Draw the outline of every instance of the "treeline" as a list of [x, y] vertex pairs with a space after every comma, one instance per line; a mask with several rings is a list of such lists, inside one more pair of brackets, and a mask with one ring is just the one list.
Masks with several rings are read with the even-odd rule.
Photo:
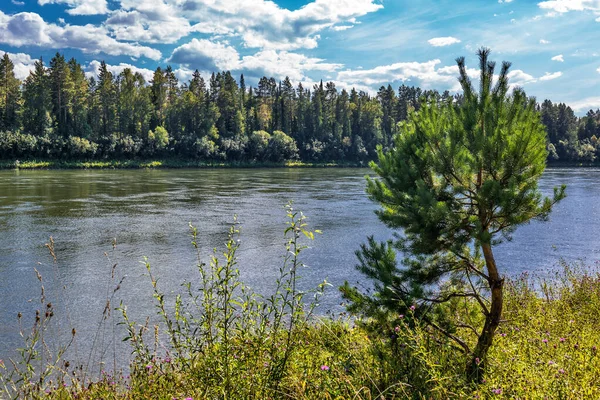
[[[42, 58], [35, 63], [35, 68], [23, 82], [15, 78], [13, 64], [7, 53], [0, 61], [0, 159], [32, 158], [55, 159], [122, 159], [168, 157], [205, 160], [250, 161], [280, 161], [288, 159], [300, 159], [306, 161], [342, 161], [355, 162], [373, 159], [377, 145], [388, 146], [397, 130], [398, 122], [406, 119], [410, 109], [418, 109], [422, 96], [442, 100], [452, 96], [448, 91], [442, 93], [403, 85], [396, 92], [391, 85], [381, 87], [374, 97], [365, 92], [338, 90], [333, 82], [315, 84], [312, 88], [296, 86], [287, 78], [279, 82], [272, 78], [261, 77], [256, 87], [246, 86], [243, 75], [237, 80], [228, 72], [213, 73], [206, 82], [197, 70], [189, 82], [179, 82], [170, 66], [165, 69], [157, 68], [150, 83], [142, 75], [129, 69], [115, 76], [102, 61], [97, 79], [86, 77], [82, 67], [74, 58], [68, 61], [58, 52], [45, 68]], [[540, 107], [543, 121], [548, 128], [550, 160], [593, 161], [600, 156], [600, 109], [579, 119], [568, 106], [546, 100]]]

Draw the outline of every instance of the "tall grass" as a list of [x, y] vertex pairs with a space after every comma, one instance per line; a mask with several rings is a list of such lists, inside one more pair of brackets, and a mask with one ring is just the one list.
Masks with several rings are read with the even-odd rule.
[[[112, 305], [120, 282], [113, 267], [102, 320], [111, 325], [109, 310], [120, 317], [122, 337], [132, 346], [128, 375], [115, 370], [91, 376], [87, 366], [74, 368], [64, 357], [66, 350], [78, 340], [74, 330], [61, 346], [48, 346], [48, 336], [55, 321], [55, 311], [44, 290], [42, 277], [38, 274], [41, 288], [39, 308], [30, 329], [22, 325], [23, 346], [15, 359], [0, 363], [0, 398], [59, 399], [386, 399], [469, 399], [477, 398], [564, 399], [600, 398], [600, 360], [597, 349], [600, 344], [600, 276], [588, 269], [563, 267], [563, 271], [550, 281], [540, 282], [526, 275], [507, 282], [505, 317], [489, 359], [490, 372], [483, 384], [475, 385], [465, 381], [463, 372], [467, 357], [441, 336], [416, 318], [419, 310], [378, 320], [360, 321], [314, 315], [314, 310], [327, 286], [326, 282], [307, 292], [299, 290], [298, 283], [302, 254], [315, 234], [308, 228], [306, 218], [290, 206], [287, 210], [288, 222], [285, 232], [285, 254], [274, 290], [268, 295], [257, 294], [241, 281], [237, 256], [240, 232], [237, 223], [232, 226], [223, 249], [212, 253], [206, 261], [198, 245], [198, 230], [190, 225], [191, 250], [197, 255], [197, 279], [182, 284], [180, 294], [166, 295], [149, 261], [144, 262], [153, 296], [147, 302], [155, 308], [159, 322], [136, 321], [131, 318], [126, 304]], [[467, 319], [478, 329], [477, 318], [470, 318], [470, 306], [464, 304], [447, 311], [463, 322]]]

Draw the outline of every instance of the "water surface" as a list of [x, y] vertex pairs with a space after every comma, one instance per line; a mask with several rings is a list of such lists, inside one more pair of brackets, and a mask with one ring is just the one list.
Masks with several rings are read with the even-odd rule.
[[[308, 267], [302, 270], [302, 288], [311, 288], [326, 278], [333, 286], [323, 300], [320, 310], [341, 311], [337, 287], [345, 281], [358, 282], [363, 279], [355, 269], [355, 251], [369, 234], [385, 240], [392, 233], [379, 222], [373, 212], [377, 208], [364, 193], [366, 169], [333, 169], [243, 169], [75, 171], [0, 171], [0, 359], [14, 354], [13, 350], [23, 344], [18, 335], [17, 312], [23, 312], [25, 326], [31, 325], [34, 309], [39, 308], [40, 286], [33, 268], [42, 273], [46, 297], [54, 303], [62, 323], [56, 327], [56, 334], [68, 339], [72, 326], [77, 329], [79, 338], [74, 352], [79, 359], [88, 357], [91, 344], [99, 351], [112, 352], [125, 334], [123, 328], [107, 323], [121, 321], [114, 311], [106, 324], [100, 324], [102, 312], [117, 282], [124, 278], [120, 289], [111, 300], [113, 309], [122, 299], [133, 318], [140, 321], [155, 313], [151, 300], [151, 288], [142, 259], [147, 257], [163, 291], [169, 293], [180, 292], [182, 281], [196, 279], [196, 255], [191, 245], [188, 227], [190, 222], [198, 228], [202, 255], [206, 260], [213, 248], [222, 248], [235, 214], [241, 225], [240, 270], [244, 281], [261, 293], [268, 293], [273, 286], [284, 252], [285, 204], [293, 199], [295, 208], [305, 213], [312, 228], [323, 231], [302, 257]], [[583, 258], [592, 265], [599, 258], [600, 218], [600, 169], [551, 169], [542, 177], [541, 190], [550, 195], [553, 185], [568, 184], [568, 197], [555, 208], [550, 221], [523, 226], [514, 235], [514, 240], [501, 246], [497, 251], [498, 264], [510, 276], [526, 271], [549, 277], [557, 270], [559, 257], [572, 261]], [[53, 261], [44, 245], [53, 236], [57, 261]]]

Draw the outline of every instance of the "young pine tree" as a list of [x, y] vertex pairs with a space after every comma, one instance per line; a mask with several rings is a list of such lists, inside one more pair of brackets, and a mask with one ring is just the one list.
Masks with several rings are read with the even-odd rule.
[[[394, 145], [388, 152], [378, 149], [378, 161], [370, 164], [379, 178], [368, 180], [367, 191], [371, 198], [383, 207], [378, 212], [379, 218], [389, 227], [402, 230], [396, 241], [379, 244], [371, 238], [358, 254], [361, 272], [374, 281], [375, 294], [370, 296], [347, 284], [341, 289], [345, 298], [350, 300], [349, 310], [367, 316], [403, 314], [410, 305], [418, 304], [416, 315], [457, 345], [467, 356], [466, 375], [473, 381], [482, 379], [486, 364], [486, 357], [502, 317], [504, 279], [501, 266], [496, 263], [493, 250], [495, 245], [508, 238], [517, 227], [534, 219], [546, 219], [553, 205], [564, 197], [565, 186], [555, 189], [553, 198], [542, 198], [538, 188], [538, 181], [545, 168], [546, 152], [546, 133], [533, 99], [528, 99], [522, 90], [516, 88], [510, 95], [507, 74], [511, 64], [504, 62], [497, 80], [493, 85], [495, 63], [488, 60], [489, 49], [481, 49], [478, 53], [480, 64], [480, 91], [476, 92], [467, 74], [463, 57], [457, 59], [464, 98], [460, 104], [454, 104], [450, 98], [443, 102], [423, 100], [419, 111], [411, 111], [406, 122], [402, 123]], [[473, 326], [447, 316], [457, 314], [452, 304], [466, 299], [479, 308], [481, 316]], [[403, 267], [397, 265], [395, 249], [404, 253]], [[476, 334], [469, 340], [468, 332]]]

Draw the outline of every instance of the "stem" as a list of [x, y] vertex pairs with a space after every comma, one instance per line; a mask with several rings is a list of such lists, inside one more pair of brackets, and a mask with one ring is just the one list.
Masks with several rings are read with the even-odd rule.
[[501, 321], [503, 302], [503, 286], [504, 280], [500, 278], [492, 250], [490, 243], [482, 243], [481, 246], [484, 256], [489, 277], [488, 281], [491, 293], [491, 302], [489, 310], [486, 316], [484, 326], [479, 336], [477, 344], [473, 353], [472, 358], [467, 365], [467, 375], [470, 380], [478, 382], [482, 380], [485, 372], [487, 354], [493, 342], [494, 335]]

